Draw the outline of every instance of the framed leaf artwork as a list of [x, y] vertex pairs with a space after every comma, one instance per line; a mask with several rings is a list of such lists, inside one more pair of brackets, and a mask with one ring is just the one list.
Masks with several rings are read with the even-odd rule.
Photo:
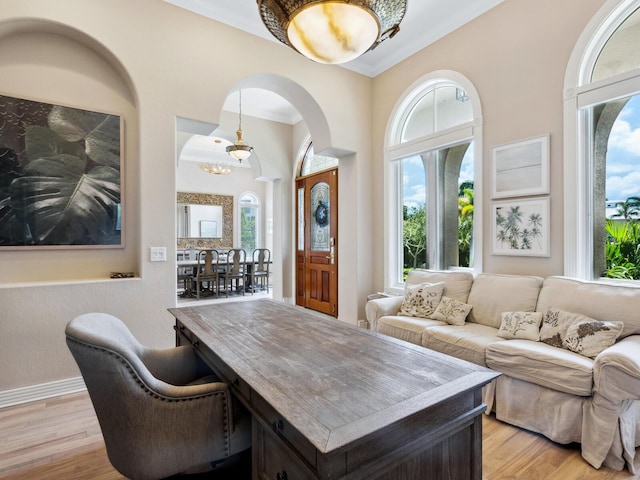
[[36, 248], [116, 248], [124, 246], [123, 224], [122, 163], [122, 121], [120, 116], [0, 95], [0, 249]]

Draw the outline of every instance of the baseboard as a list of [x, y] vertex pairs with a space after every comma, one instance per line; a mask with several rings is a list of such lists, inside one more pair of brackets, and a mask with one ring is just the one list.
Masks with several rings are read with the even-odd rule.
[[76, 377], [47, 383], [13, 389], [12, 390], [0, 391], [0, 408], [21, 404], [77, 392], [87, 390], [82, 377]]

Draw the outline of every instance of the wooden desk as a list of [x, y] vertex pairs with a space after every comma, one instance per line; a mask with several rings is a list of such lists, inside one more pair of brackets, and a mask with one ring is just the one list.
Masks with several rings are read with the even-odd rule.
[[491, 370], [376, 333], [297, 307], [268, 300], [169, 309], [176, 318], [177, 344], [193, 344], [201, 356], [231, 388], [253, 415], [253, 479], [294, 480], [319, 479], [365, 480], [445, 480], [482, 479], [481, 415], [485, 407], [482, 403], [480, 388], [499, 375]]

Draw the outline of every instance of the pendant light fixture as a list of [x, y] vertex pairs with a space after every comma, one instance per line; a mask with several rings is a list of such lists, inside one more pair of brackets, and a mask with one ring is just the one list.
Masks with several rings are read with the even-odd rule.
[[339, 64], [348, 62], [373, 49], [383, 41], [394, 36], [399, 30], [399, 25], [405, 14], [407, 0], [257, 0], [261, 18], [266, 27], [277, 39], [314, 61], [327, 64]]
[[210, 154], [211, 160], [199, 164], [199, 168], [206, 173], [217, 175], [226, 175], [231, 173], [235, 170], [235, 166], [231, 164], [229, 159], [225, 155], [226, 150], [224, 144], [224, 143], [231, 144], [228, 140], [215, 137], [204, 137], [207, 141], [207, 152]]
[[240, 89], [239, 94], [239, 127], [237, 131], [236, 130], [237, 138], [235, 143], [226, 147], [226, 152], [233, 158], [241, 162], [246, 159], [252, 154], [253, 148], [245, 143], [242, 138], [243, 133], [242, 128], [242, 93]]

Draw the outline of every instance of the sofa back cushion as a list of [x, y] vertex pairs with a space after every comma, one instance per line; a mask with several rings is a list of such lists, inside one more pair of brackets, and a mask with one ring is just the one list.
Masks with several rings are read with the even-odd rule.
[[544, 313], [550, 308], [554, 308], [570, 312], [586, 315], [596, 320], [605, 321], [618, 321], [623, 322], [624, 326], [619, 338], [623, 338], [633, 334], [640, 334], [640, 287], [605, 284], [598, 282], [592, 282], [557, 276], [552, 276], [545, 279], [538, 301], [537, 310]]
[[413, 285], [425, 283], [444, 283], [443, 295], [463, 303], [467, 303], [467, 299], [473, 282], [473, 276], [471, 272], [457, 271], [446, 271], [417, 269], [409, 271], [406, 283], [408, 285]]
[[473, 306], [467, 320], [499, 329], [501, 322], [501, 313], [506, 312], [535, 312], [539, 293], [544, 280], [540, 277], [532, 276], [509, 275], [497, 274], [479, 274], [475, 277], [467, 303]]

